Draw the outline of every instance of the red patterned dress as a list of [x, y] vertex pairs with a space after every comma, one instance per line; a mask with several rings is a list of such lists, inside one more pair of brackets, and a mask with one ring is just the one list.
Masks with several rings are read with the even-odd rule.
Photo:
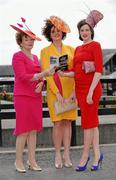
[[84, 72], [86, 71], [82, 68], [83, 62], [84, 61], [94, 61], [95, 65], [95, 71], [98, 72], [102, 73], [103, 66], [103, 62], [102, 51], [100, 44], [97, 42], [93, 41], [89, 43], [84, 45], [78, 46], [75, 51], [74, 58], [74, 69], [75, 75], [76, 91], [76, 95], [81, 112], [81, 122], [82, 128], [86, 129], [93, 128], [97, 127], [99, 123], [98, 116], [98, 107], [100, 98], [102, 94], [102, 89], [100, 81], [98, 83], [93, 93], [93, 99], [94, 103], [93, 104], [89, 104], [86, 102], [86, 98], [90, 87], [92, 82], [93, 78], [95, 72], [87, 73]]

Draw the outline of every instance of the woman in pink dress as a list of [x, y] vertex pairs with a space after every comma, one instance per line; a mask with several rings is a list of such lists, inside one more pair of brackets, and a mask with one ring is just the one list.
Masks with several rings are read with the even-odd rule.
[[12, 64], [14, 72], [15, 79], [14, 86], [14, 105], [16, 112], [16, 127], [14, 133], [17, 136], [16, 141], [16, 157], [15, 166], [17, 171], [20, 172], [26, 172], [23, 162], [23, 151], [26, 143], [27, 143], [28, 151], [28, 159], [27, 163], [29, 167], [29, 169], [36, 171], [42, 171], [41, 167], [37, 164], [35, 155], [36, 143], [36, 133], [41, 131], [42, 129], [42, 96], [41, 91], [43, 86], [43, 82], [42, 78], [48, 74], [48, 71], [41, 72], [41, 69], [37, 56], [32, 54], [31, 51], [34, 45], [34, 41], [37, 40], [42, 40], [39, 38], [29, 30], [25, 24], [25, 20], [26, 19], [22, 18], [23, 25], [16, 26], [12, 25], [10, 26], [13, 28], [17, 31], [16, 36], [16, 41], [19, 46], [21, 50], [18, 52], [14, 53], [12, 60]]

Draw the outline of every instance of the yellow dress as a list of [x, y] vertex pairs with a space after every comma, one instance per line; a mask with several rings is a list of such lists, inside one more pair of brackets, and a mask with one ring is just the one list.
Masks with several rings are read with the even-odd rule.
[[[46, 78], [47, 82], [47, 99], [50, 116], [50, 117], [53, 122], [63, 120], [61, 119], [71, 120], [73, 120], [72, 121], [77, 119], [77, 109], [72, 110], [64, 113], [62, 113], [58, 115], [55, 114], [54, 104], [57, 99], [56, 97], [56, 93], [59, 91], [54, 81], [53, 76], [50, 76]], [[74, 49], [70, 46], [69, 46], [62, 44], [62, 51], [61, 55], [57, 50], [53, 43], [47, 47], [43, 48], [41, 51], [40, 59], [41, 61], [42, 70], [46, 70], [46, 69], [50, 68], [50, 56], [53, 56], [58, 57], [62, 55], [68, 55], [68, 68], [71, 69], [73, 65], [73, 59]], [[68, 98], [72, 93], [75, 88], [74, 78], [64, 77], [60, 77], [61, 84], [62, 86], [63, 96], [64, 98]]]

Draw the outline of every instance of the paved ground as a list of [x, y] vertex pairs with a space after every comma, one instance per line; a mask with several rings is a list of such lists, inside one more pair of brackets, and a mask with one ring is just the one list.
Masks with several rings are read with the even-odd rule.
[[[71, 155], [73, 164], [73, 168], [67, 168], [63, 167], [62, 169], [56, 169], [54, 166], [54, 149], [47, 149], [37, 151], [37, 158], [41, 167], [43, 168], [43, 172], [35, 172], [28, 170], [27, 169], [27, 173], [24, 174], [16, 172], [14, 166], [15, 155], [14, 151], [5, 152], [5, 150], [4, 149], [0, 149], [0, 180], [99, 180], [116, 180], [116, 144], [111, 144], [113, 145], [101, 145], [101, 150], [102, 150], [104, 154], [104, 158], [103, 165], [102, 169], [96, 172], [91, 172], [90, 169], [92, 161], [92, 154], [91, 152], [91, 157], [87, 170], [84, 172], [76, 172], [75, 169], [76, 166], [79, 161], [82, 149], [78, 147], [73, 147], [71, 150]], [[27, 156], [26, 152], [24, 156], [24, 160], [26, 163]]]

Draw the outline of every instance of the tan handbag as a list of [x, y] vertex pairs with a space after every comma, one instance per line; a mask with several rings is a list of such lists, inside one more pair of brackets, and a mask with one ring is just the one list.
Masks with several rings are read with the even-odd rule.
[[74, 100], [70, 100], [72, 101], [65, 101], [63, 104], [58, 101], [55, 102], [55, 113], [56, 115], [69, 111], [77, 108], [77, 102]]

